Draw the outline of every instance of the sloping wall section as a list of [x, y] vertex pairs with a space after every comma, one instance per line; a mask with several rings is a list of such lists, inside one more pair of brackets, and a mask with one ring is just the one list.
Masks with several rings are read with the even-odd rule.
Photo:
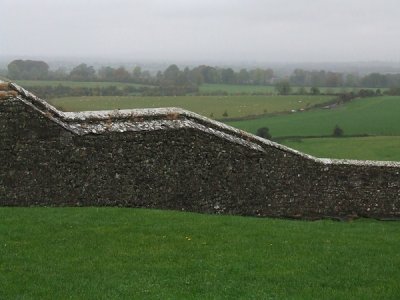
[[159, 109], [144, 109], [74, 113], [61, 112], [15, 84], [9, 83], [0, 96], [0, 205], [15, 206], [40, 205], [96, 206], [112, 205], [193, 211], [197, 212], [302, 218], [312, 218], [357, 216], [381, 218], [400, 218], [400, 163], [318, 159], [203, 117], [177, 108]]

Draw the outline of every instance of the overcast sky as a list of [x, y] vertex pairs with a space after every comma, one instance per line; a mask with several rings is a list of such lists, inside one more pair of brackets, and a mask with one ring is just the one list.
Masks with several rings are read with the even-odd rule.
[[279, 62], [366, 61], [400, 61], [400, 0], [174, 0], [0, 0], [1, 11], [0, 22], [0, 55], [71, 57], [93, 57], [162, 60], [203, 60]]

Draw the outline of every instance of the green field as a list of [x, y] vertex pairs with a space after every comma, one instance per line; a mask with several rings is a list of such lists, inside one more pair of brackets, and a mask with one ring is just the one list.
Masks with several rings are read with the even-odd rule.
[[219, 84], [202, 84], [199, 88], [200, 92], [208, 93], [217, 92], [226, 92], [230, 94], [241, 93], [249, 93], [247, 94], [255, 93], [259, 93], [276, 94], [276, 92], [274, 86], [268, 86], [246, 85], [239, 85]]
[[[82, 87], [92, 88], [114, 86], [120, 89], [127, 86], [140, 87], [147, 86], [151, 87], [153, 86], [132, 83], [114, 82], [90, 82], [68, 81], [32, 80], [17, 80], [16, 83], [23, 87], [53, 86], [53, 87], [61, 85], [73, 88]], [[198, 88], [201, 93], [225, 92], [232, 94], [238, 94], [243, 93], [247, 94], [256, 93], [270, 94], [275, 95], [276, 91], [274, 86], [245, 85], [214, 84], [203, 84]], [[341, 87], [332, 87], [334, 88], [321, 87], [320, 90], [323, 93], [332, 93], [355, 92], [359, 91], [361, 88]], [[301, 87], [292, 87], [292, 92], [294, 93]], [[305, 87], [306, 91], [310, 91], [310, 87]], [[386, 89], [380, 89], [383, 91]]]
[[386, 96], [381, 97], [358, 99], [347, 104], [333, 109], [321, 109], [304, 112], [298, 112], [286, 115], [272, 116], [251, 120], [228, 122], [228, 124], [249, 132], [255, 133], [257, 129], [264, 126], [269, 127], [271, 133], [273, 137], [293, 136], [316, 136], [331, 135], [336, 124], [338, 124], [344, 131], [344, 135], [359, 135], [364, 134], [388, 136], [389, 135], [400, 135], [400, 96]]
[[244, 217], [200, 215], [189, 213], [136, 209], [110, 208], [0, 208], [0, 299], [213, 299], [396, 299], [400, 293], [400, 241], [399, 237], [400, 223], [369, 220], [360, 220], [353, 222], [318, 221], [312, 222]]
[[343, 159], [376, 160], [400, 161], [400, 136], [379, 136], [375, 137], [331, 138], [290, 139], [281, 141], [282, 144], [308, 154], [318, 157], [338, 158]]
[[[199, 88], [201, 92], [205, 93], [220, 92], [226, 92], [230, 94], [247, 93], [249, 94], [254, 93], [259, 93], [276, 94], [275, 86], [268, 86], [246, 85], [240, 85], [218, 84], [202, 84]], [[357, 92], [362, 88], [344, 87], [322, 87], [318, 89], [323, 93], [338, 93], [353, 92]], [[301, 87], [292, 86], [292, 92], [295, 93]], [[306, 91], [310, 91], [310, 87], [305, 87]], [[382, 92], [386, 89], [381, 89]], [[370, 90], [375, 90], [374, 88]]]
[[89, 82], [67, 81], [59, 81], [37, 80], [17, 80], [16, 83], [23, 87], [35, 87], [50, 86], [55, 87], [61, 85], [68, 87], [75, 88], [84, 88], [82, 87], [91, 88], [102, 88], [111, 86], [115, 86], [120, 89], [127, 86], [140, 87], [147, 85], [136, 84], [132, 83], [110, 82]]
[[208, 117], [221, 118], [226, 110], [229, 118], [242, 117], [252, 115], [257, 115], [294, 110], [304, 109], [315, 104], [328, 101], [333, 98], [330, 96], [182, 96], [176, 97], [172, 96], [156, 97], [150, 97], [130, 96], [126, 97], [106, 96], [97, 96], [93, 97], [74, 97], [60, 98], [49, 100], [49, 102], [58, 108], [65, 111], [104, 110], [136, 108], [173, 107], [180, 107], [200, 114]]

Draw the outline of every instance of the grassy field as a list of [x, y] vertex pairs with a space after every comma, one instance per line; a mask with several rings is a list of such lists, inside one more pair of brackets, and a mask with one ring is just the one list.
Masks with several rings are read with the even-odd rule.
[[367, 160], [377, 160], [400, 161], [400, 136], [379, 136], [375, 137], [364, 137], [342, 138], [317, 138], [284, 140], [281, 143], [297, 150], [319, 157]]
[[271, 134], [276, 137], [289, 136], [314, 136], [331, 135], [336, 124], [337, 124], [344, 130], [344, 134], [353, 135], [361, 134], [380, 135], [384, 136], [393, 135], [400, 135], [400, 96], [386, 96], [382, 97], [359, 99], [345, 105], [332, 109], [321, 109], [304, 112], [298, 112], [287, 115], [283, 115], [267, 117], [251, 120], [228, 122], [228, 124], [249, 132], [255, 133], [257, 129], [264, 126], [269, 127]]
[[220, 92], [218, 91], [226, 92], [231, 94], [240, 93], [265, 93], [276, 94], [276, 92], [274, 86], [262, 86], [240, 85], [218, 84], [202, 84], [199, 88], [200, 92], [208, 93], [215, 92]]
[[222, 118], [225, 111], [228, 113], [228, 117], [239, 117], [269, 113], [296, 110], [331, 100], [332, 96], [183, 96], [175, 97], [171, 96], [157, 97], [111, 97], [103, 96], [101, 97], [76, 97], [60, 98], [49, 100], [50, 103], [63, 110], [68, 111], [97, 110], [116, 109], [164, 107], [179, 107], [196, 112], [207, 117]]
[[369, 220], [360, 220], [349, 223], [326, 221], [313, 222], [226, 216], [215, 216], [153, 210], [112, 208], [0, 208], [0, 299], [167, 299], [378, 299], [396, 299], [400, 293], [400, 242], [399, 235], [400, 223]]
[[[56, 86], [61, 85], [71, 87], [86, 87], [91, 88], [100, 87], [117, 86], [117, 88], [122, 88], [126, 86], [133, 86], [138, 87], [147, 85], [130, 83], [114, 82], [88, 82], [66, 81], [33, 80], [18, 80], [15, 82], [23, 87], [50, 86]], [[226, 92], [230, 94], [247, 93], [247, 94], [258, 93], [277, 94], [274, 86], [231, 85], [227, 84], [202, 84], [199, 88], [200, 92], [208, 93], [215, 92]], [[332, 88], [326, 87], [321, 87], [320, 90], [323, 93], [332, 93], [355, 92], [360, 90], [360, 88], [345, 87], [347, 88], [339, 87]], [[292, 87], [292, 92], [296, 92], [300, 87]], [[310, 87], [305, 87], [306, 91], [310, 91]]]
[[[265, 93], [276, 94], [275, 86], [262, 86], [240, 85], [216, 84], [204, 84], [199, 87], [201, 92], [206, 92], [208, 93], [221, 91], [226, 92], [230, 94], [245, 93]], [[353, 92], [357, 92], [362, 88], [343, 87], [322, 87], [318, 89], [323, 93], [336, 93]], [[296, 92], [300, 87], [292, 87], [292, 92]], [[305, 87], [306, 91], [310, 91], [310, 87]], [[386, 89], [381, 89], [382, 92]], [[370, 90], [375, 90], [374, 88]]]
[[19, 80], [15, 82], [20, 86], [25, 87], [50, 86], [54, 87], [60, 85], [73, 88], [81, 87], [94, 88], [101, 87], [115, 86], [120, 89], [127, 86], [140, 87], [145, 85], [130, 83], [112, 82], [88, 82], [66, 81], [59, 81], [37, 80]]

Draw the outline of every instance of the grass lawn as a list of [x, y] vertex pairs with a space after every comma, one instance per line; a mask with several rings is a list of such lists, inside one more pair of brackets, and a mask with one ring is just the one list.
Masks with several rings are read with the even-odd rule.
[[281, 143], [290, 147], [317, 157], [328, 158], [356, 159], [363, 160], [377, 160], [400, 161], [400, 136], [379, 136], [375, 137], [363, 137], [341, 138], [320, 138], [298, 139], [290, 139], [281, 141]]
[[0, 208], [0, 299], [143, 299], [213, 299], [218, 298], [249, 299], [396, 299], [400, 293], [400, 222], [385, 222], [365, 219], [347, 223], [328, 221], [313, 222], [226, 216], [216, 216], [154, 210], [113, 208]]
[[102, 87], [115, 86], [120, 89], [126, 86], [132, 86], [136, 87], [147, 86], [145, 85], [131, 83], [111, 82], [88, 82], [66, 81], [60, 81], [38, 80], [17, 80], [16, 83], [24, 88], [42, 86], [50, 86], [55, 87], [61, 85], [68, 87], [74, 88], [81, 87], [93, 88]]
[[261, 127], [269, 127], [271, 135], [276, 137], [289, 136], [314, 136], [331, 135], [336, 124], [337, 124], [344, 130], [344, 134], [354, 135], [359, 134], [382, 135], [400, 135], [400, 96], [385, 96], [383, 97], [367, 98], [355, 100], [347, 104], [334, 109], [321, 109], [304, 112], [298, 112], [287, 115], [282, 115], [260, 118], [253, 120], [248, 120], [232, 122], [228, 122], [228, 124], [246, 131], [254, 133]]
[[196, 112], [207, 117], [222, 118], [225, 111], [227, 111], [229, 117], [239, 117], [269, 113], [296, 110], [319, 103], [329, 101], [333, 96], [182, 96], [176, 97], [172, 96], [156, 97], [138, 97], [140, 96], [124, 97], [103, 96], [101, 97], [74, 97], [60, 98], [49, 100], [50, 103], [63, 110], [68, 111], [98, 110], [113, 109], [143, 108], [162, 107], [179, 107]]

